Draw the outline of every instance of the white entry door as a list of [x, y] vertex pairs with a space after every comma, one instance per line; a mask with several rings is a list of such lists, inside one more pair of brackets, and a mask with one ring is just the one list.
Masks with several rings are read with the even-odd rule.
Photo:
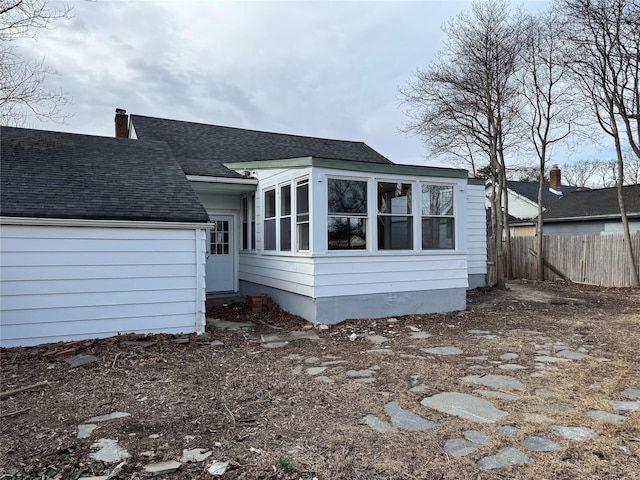
[[235, 290], [235, 245], [233, 216], [220, 215], [211, 217], [211, 221], [214, 227], [210, 230], [208, 246], [209, 253], [206, 265], [206, 288], [207, 292], [231, 292]]

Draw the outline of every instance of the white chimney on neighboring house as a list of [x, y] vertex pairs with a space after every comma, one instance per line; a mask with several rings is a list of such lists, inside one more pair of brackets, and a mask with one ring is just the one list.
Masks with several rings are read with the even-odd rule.
[[561, 176], [561, 171], [557, 164], [554, 164], [550, 170], [549, 175], [550, 182], [549, 183], [551, 192], [562, 195]]

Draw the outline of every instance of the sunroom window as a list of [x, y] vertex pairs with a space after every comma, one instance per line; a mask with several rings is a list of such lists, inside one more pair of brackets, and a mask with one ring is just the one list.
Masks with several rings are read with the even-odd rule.
[[454, 192], [453, 186], [447, 185], [432, 185], [422, 184], [422, 250], [435, 249], [455, 249], [455, 241]]
[[378, 182], [378, 250], [409, 250], [413, 248], [413, 226], [411, 184], [397, 182]]
[[309, 251], [309, 237], [310, 233], [309, 222], [309, 183], [308, 179], [298, 180], [296, 184], [296, 207], [297, 251]]
[[271, 189], [264, 192], [264, 250], [276, 250], [276, 189]]
[[327, 183], [328, 187], [328, 250], [344, 250], [367, 249], [366, 231], [367, 221], [367, 181], [329, 178]]
[[291, 251], [291, 245], [291, 185], [286, 185], [280, 186], [280, 251]]

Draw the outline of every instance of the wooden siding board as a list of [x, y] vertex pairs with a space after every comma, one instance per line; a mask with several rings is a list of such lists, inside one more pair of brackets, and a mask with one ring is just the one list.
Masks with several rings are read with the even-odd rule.
[[135, 292], [146, 291], [162, 291], [174, 289], [177, 281], [186, 286], [192, 281], [195, 286], [195, 280], [191, 277], [158, 277], [150, 278], [138, 277], [136, 278], [123, 278], [116, 284], [108, 279], [94, 279], [60, 280], [54, 282], [43, 280], [0, 282], [0, 289], [3, 296], [32, 295], [34, 291], [40, 294], [65, 294], [70, 292], [77, 293], [98, 293], [109, 292], [113, 293], [121, 291]]

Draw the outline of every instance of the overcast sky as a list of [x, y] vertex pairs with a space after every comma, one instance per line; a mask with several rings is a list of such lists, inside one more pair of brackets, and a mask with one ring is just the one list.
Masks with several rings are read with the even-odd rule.
[[[49, 84], [63, 89], [74, 102], [66, 111], [72, 115], [65, 126], [51, 123], [30, 124], [35, 128], [108, 136], [114, 135], [113, 119], [116, 106], [135, 114], [284, 133], [363, 141], [396, 163], [443, 165], [429, 156], [420, 140], [398, 132], [406, 118], [398, 101], [398, 87], [406, 83], [417, 68], [427, 67], [446, 40], [440, 26], [463, 9], [469, 9], [471, 2], [459, 1], [279, 1], [149, 1], [72, 1], [74, 18], [57, 22], [53, 30], [38, 32], [36, 39], [21, 42], [23, 56], [42, 59], [60, 74], [49, 78]], [[589, 149], [570, 154], [572, 158], [592, 157], [596, 154]], [[526, 2], [529, 11], [546, 7], [546, 1]], [[551, 161], [564, 164], [569, 153]]]

